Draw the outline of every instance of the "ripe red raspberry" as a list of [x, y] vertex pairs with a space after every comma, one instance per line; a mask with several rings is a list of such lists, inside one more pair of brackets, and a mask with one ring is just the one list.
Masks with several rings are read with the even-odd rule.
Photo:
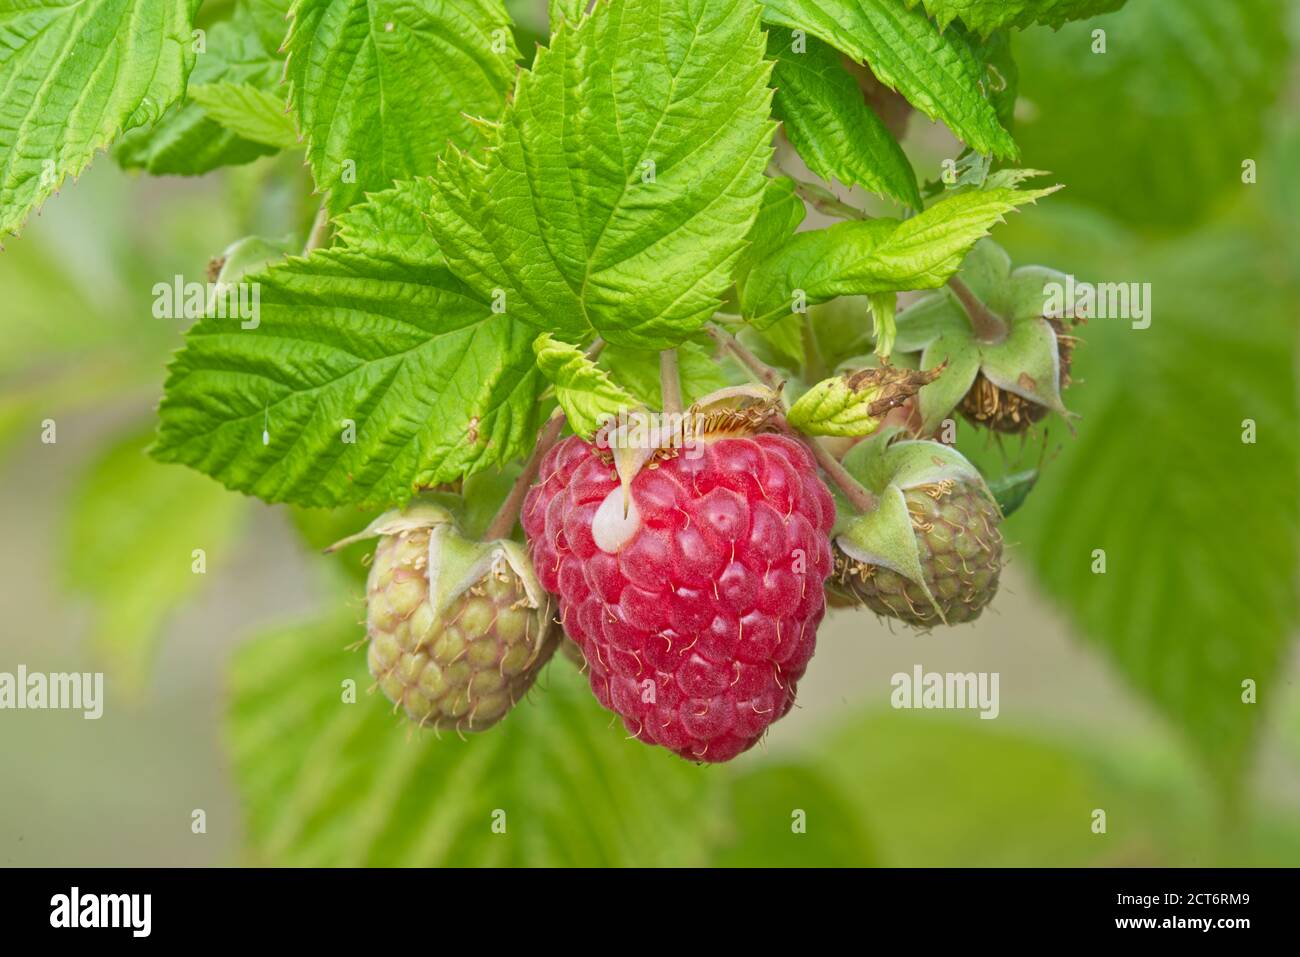
[[828, 535], [834, 522], [834, 504], [806, 450], [795, 440], [776, 434], [703, 436], [693, 447], [652, 461], [631, 482], [626, 520], [624, 492], [607, 454], [574, 436], [547, 454], [523, 507], [522, 517], [540, 584], [560, 597], [561, 621], [586, 658], [591, 686], [602, 705], [620, 714], [632, 735], [697, 761], [726, 762], [752, 746], [794, 703], [796, 685], [813, 653], [816, 631], [824, 613], [823, 583], [833, 567]]

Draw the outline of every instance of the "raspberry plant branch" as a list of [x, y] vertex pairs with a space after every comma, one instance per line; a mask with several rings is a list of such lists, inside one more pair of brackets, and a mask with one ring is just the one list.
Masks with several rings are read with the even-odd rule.
[[660, 369], [662, 404], [664, 412], [674, 414], [682, 412], [683, 404], [677, 354], [676, 348], [660, 351]]
[[305, 244], [302, 255], [307, 256], [314, 250], [327, 245], [331, 226], [328, 208], [322, 204], [317, 213]]
[[779, 395], [784, 381], [778, 372], [764, 363], [733, 336], [715, 325], [711, 325], [705, 328], [708, 333], [720, 346], [728, 351], [759, 381], [770, 388]]
[[[807, 447], [821, 468], [857, 510], [864, 513], [874, 511], [878, 504], [875, 496], [858, 482], [834, 457], [821, 443], [791, 426], [782, 412], [775, 419], [780, 430], [799, 441]], [[710, 336], [723, 347], [728, 350], [761, 382], [779, 395], [784, 383], [778, 372], [765, 364], [733, 336], [713, 325], [706, 328]]]
[[947, 284], [961, 304], [978, 339], [983, 343], [994, 344], [1005, 340], [1008, 334], [1008, 325], [1003, 319], [992, 312], [975, 294], [966, 283], [957, 276], [952, 276]]
[[523, 470], [512, 486], [510, 491], [484, 533], [483, 540], [488, 541], [508, 537], [513, 529], [525, 497], [539, 470], [541, 461], [558, 440], [566, 420], [563, 413], [557, 410], [546, 423], [540, 434], [536, 445], [525, 464]]

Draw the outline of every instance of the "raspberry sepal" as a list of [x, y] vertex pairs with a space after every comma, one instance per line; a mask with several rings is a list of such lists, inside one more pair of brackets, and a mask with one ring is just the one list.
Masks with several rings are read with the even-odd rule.
[[1048, 283], [1067, 283], [1065, 274], [1038, 265], [1014, 269], [1006, 252], [987, 238], [974, 247], [959, 275], [977, 297], [1007, 324], [1007, 334], [996, 342], [980, 341], [956, 295], [947, 287], [924, 296], [897, 317], [897, 351], [919, 353], [923, 369], [947, 364], [942, 376], [919, 390], [922, 433], [932, 434], [955, 410], [974, 422], [1001, 432], [1021, 432], [1051, 412], [1070, 417], [1060, 392], [1067, 383], [1072, 340], [1065, 327], [1074, 317], [1045, 317]]

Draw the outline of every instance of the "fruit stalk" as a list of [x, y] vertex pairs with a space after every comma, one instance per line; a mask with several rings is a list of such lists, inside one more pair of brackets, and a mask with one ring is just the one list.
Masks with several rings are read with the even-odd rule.
[[710, 325], [706, 329], [709, 335], [722, 347], [728, 351], [752, 374], [763, 384], [770, 388], [779, 395], [784, 382], [780, 374], [764, 363], [733, 336], [715, 325]]
[[[859, 512], [870, 512], [876, 509], [877, 501], [874, 495], [853, 478], [825, 447], [815, 439], [807, 436], [792, 427], [782, 414], [774, 420], [784, 432], [804, 444], [829, 478]], [[765, 364], [733, 336], [718, 327], [712, 325], [706, 328], [710, 336], [723, 347], [729, 351], [757, 378], [779, 395], [783, 384], [781, 376], [773, 369]]]
[[1007, 323], [991, 311], [959, 277], [954, 276], [947, 281], [949, 287], [961, 304], [968, 317], [977, 337], [981, 342], [992, 344], [1003, 341], [1008, 333]]
[[515, 525], [524, 499], [539, 470], [542, 459], [557, 442], [565, 422], [565, 415], [557, 410], [544, 426], [534, 449], [506, 498], [484, 533], [484, 540], [489, 541], [509, 536]]
[[791, 426], [783, 416], [777, 416], [774, 421], [784, 432], [802, 443], [810, 451], [817, 463], [859, 513], [873, 512], [879, 506], [875, 495], [859, 483], [830, 452], [817, 439], [803, 434]]

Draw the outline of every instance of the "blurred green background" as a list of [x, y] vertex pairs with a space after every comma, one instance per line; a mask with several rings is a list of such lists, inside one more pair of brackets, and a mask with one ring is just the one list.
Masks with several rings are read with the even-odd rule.
[[[1020, 80], [1016, 133], [1026, 166], [1050, 170], [1067, 188], [996, 231], [1017, 264], [1043, 263], [1092, 281], [1153, 283], [1151, 328], [1098, 319], [1086, 326], [1067, 403], [1081, 415], [1072, 434], [1058, 421], [1026, 443], [994, 444], [963, 426], [959, 444], [993, 472], [1043, 464], [1043, 479], [1007, 529], [1011, 561], [994, 607], [976, 625], [921, 636], [848, 611], [829, 616], [795, 710], [752, 752], [725, 767], [697, 767], [624, 738], [567, 662], [557, 659], [523, 706], [498, 729], [470, 741], [412, 735], [367, 688], [362, 655], [345, 649], [361, 636], [360, 553], [325, 560], [316, 548], [365, 516], [298, 514], [231, 495], [206, 478], [144, 457], [167, 358], [184, 329], [151, 315], [154, 282], [201, 278], [208, 260], [242, 235], [300, 233], [312, 206], [300, 156], [280, 155], [196, 179], [125, 174], [106, 157], [54, 199], [0, 255], [0, 622], [0, 671], [106, 670], [107, 706], [99, 722], [72, 712], [0, 712], [0, 864], [695, 864], [1072, 865], [1300, 864], [1300, 666], [1296, 652], [1300, 538], [1300, 57], [1300, 12], [1280, 0], [1133, 0], [1122, 12], [1058, 31], [1032, 30], [1015, 37]], [[890, 676], [919, 664], [929, 671], [995, 671], [1001, 675], [1001, 715], [890, 710]], [[924, 180], [959, 149], [942, 130], [914, 116], [906, 147]], [[1107, 574], [1090, 573], [1094, 548], [1107, 550]], [[1241, 702], [1242, 680], [1257, 682], [1258, 704]], [[207, 573], [191, 572], [193, 548], [206, 550]], [[57, 421], [57, 443], [40, 442], [44, 419]], [[1242, 444], [1242, 420], [1256, 421], [1257, 443]], [[1095, 28], [1106, 30], [1107, 54], [1092, 53]], [[1093, 833], [1093, 810], [1106, 810], [1107, 833]], [[359, 684], [357, 704], [342, 700], [347, 678]], [[1244, 161], [1255, 161], [1257, 183], [1242, 182]], [[195, 808], [206, 812], [206, 832], [192, 831]], [[494, 811], [506, 812], [506, 833], [493, 831]]]

